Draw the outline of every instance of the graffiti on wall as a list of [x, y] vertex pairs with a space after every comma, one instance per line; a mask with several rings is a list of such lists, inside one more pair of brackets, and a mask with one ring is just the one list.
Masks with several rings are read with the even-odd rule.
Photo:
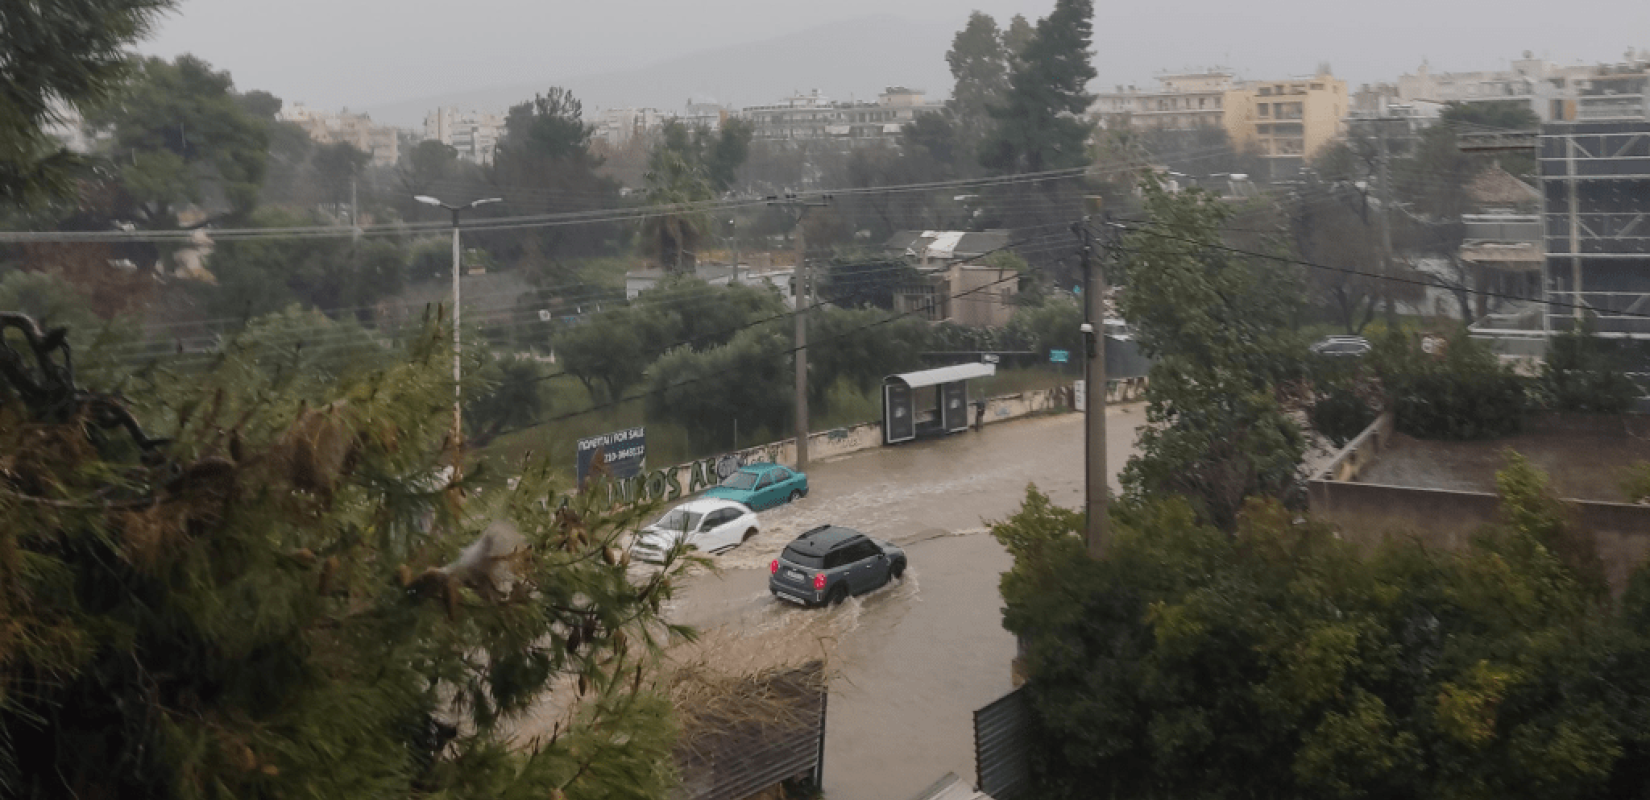
[[[731, 453], [727, 453], [661, 469], [645, 471], [628, 478], [616, 478], [606, 481], [609, 501], [627, 505], [642, 502], [673, 502], [717, 485], [740, 468], [754, 463], [777, 463], [789, 457], [790, 439]], [[992, 398], [985, 402], [988, 414], [996, 421], [1068, 409], [1074, 403], [1074, 390], [1069, 385]], [[810, 435], [810, 442], [818, 446], [824, 455], [838, 455], [853, 452], [881, 444], [880, 424], [870, 423], [839, 428]], [[1108, 381], [1108, 399], [1127, 400], [1143, 396], [1146, 381], [1143, 377]]]

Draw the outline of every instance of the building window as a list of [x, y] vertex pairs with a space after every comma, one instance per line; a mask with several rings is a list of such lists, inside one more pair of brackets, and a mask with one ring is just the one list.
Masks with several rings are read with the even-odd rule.
[[1263, 117], [1269, 117], [1270, 113], [1271, 105], [1266, 103], [1262, 103], [1257, 105], [1258, 111], [1258, 116]]
[[1310, 90], [1324, 90], [1324, 83], [1314, 83], [1310, 85]]
[[1260, 87], [1259, 92], [1259, 96], [1270, 96], [1272, 92], [1271, 91], [1271, 87]]

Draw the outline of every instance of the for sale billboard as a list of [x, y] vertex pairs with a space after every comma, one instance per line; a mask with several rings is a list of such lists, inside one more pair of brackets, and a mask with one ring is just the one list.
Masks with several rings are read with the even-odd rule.
[[604, 472], [610, 478], [628, 478], [639, 474], [643, 467], [646, 455], [645, 426], [638, 426], [582, 439], [577, 442], [576, 459], [576, 473], [579, 486], [583, 487], [588, 476], [596, 470], [596, 465], [605, 465]]

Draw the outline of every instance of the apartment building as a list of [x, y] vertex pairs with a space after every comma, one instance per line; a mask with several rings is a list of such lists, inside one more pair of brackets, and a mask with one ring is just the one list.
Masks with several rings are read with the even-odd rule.
[[1132, 86], [1117, 86], [1115, 92], [1098, 94], [1090, 109], [1090, 116], [1107, 129], [1128, 128], [1139, 130], [1189, 130], [1220, 127], [1224, 124], [1223, 113], [1225, 94], [1237, 86], [1232, 73], [1223, 69], [1203, 72], [1162, 75], [1157, 78], [1159, 85], [1155, 91], [1141, 91]]
[[1284, 178], [1295, 174], [1303, 162], [1344, 131], [1342, 120], [1351, 108], [1345, 83], [1326, 72], [1312, 77], [1279, 81], [1241, 81], [1225, 68], [1159, 76], [1157, 88], [1149, 90], [1118, 86], [1114, 92], [1098, 94], [1088, 114], [1103, 127], [1150, 131], [1189, 131], [1223, 127], [1235, 148], [1252, 150], [1268, 160], [1268, 178]]
[[472, 111], [460, 112], [454, 108], [438, 108], [427, 115], [424, 124], [424, 140], [434, 140], [453, 147], [461, 158], [476, 164], [487, 165], [493, 162], [498, 142], [504, 131], [504, 116], [499, 114]]
[[1350, 106], [1346, 83], [1324, 72], [1312, 77], [1277, 81], [1250, 81], [1224, 94], [1223, 123], [1235, 147], [1253, 150], [1267, 160], [1270, 176], [1274, 179], [1289, 177], [1324, 147], [1342, 135]]
[[623, 146], [633, 139], [644, 136], [659, 129], [665, 122], [675, 116], [654, 108], [611, 108], [597, 111], [591, 124], [595, 127], [594, 137], [613, 147]]
[[399, 161], [400, 131], [394, 127], [374, 124], [367, 114], [350, 112], [346, 109], [338, 112], [319, 111], [297, 103], [283, 106], [277, 116], [279, 120], [295, 124], [304, 130], [311, 140], [320, 143], [348, 143], [371, 157], [371, 163], [376, 166], [393, 166]]
[[1650, 52], [1628, 50], [1622, 62], [1590, 65], [1560, 65], [1534, 57], [1528, 50], [1506, 70], [1434, 73], [1425, 61], [1414, 73], [1401, 76], [1395, 87], [1402, 100], [1426, 100], [1447, 103], [1515, 102], [1528, 107], [1543, 123], [1571, 121], [1626, 121], [1650, 119], [1650, 94], [1646, 93], [1650, 70]]
[[838, 142], [848, 146], [878, 142], [897, 143], [903, 126], [923, 114], [944, 111], [943, 103], [927, 101], [923, 91], [904, 87], [888, 87], [875, 102], [834, 102], [817, 91], [792, 96], [777, 104], [747, 107], [740, 110], [739, 116], [753, 123], [753, 140], [779, 142], [803, 140], [822, 140]]

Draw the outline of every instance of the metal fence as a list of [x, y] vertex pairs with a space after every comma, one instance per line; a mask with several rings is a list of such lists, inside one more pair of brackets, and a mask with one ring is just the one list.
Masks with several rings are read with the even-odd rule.
[[1031, 784], [1029, 759], [1031, 716], [1025, 688], [1021, 687], [974, 712], [974, 726], [978, 790], [997, 800], [1013, 800], [1029, 791]]

